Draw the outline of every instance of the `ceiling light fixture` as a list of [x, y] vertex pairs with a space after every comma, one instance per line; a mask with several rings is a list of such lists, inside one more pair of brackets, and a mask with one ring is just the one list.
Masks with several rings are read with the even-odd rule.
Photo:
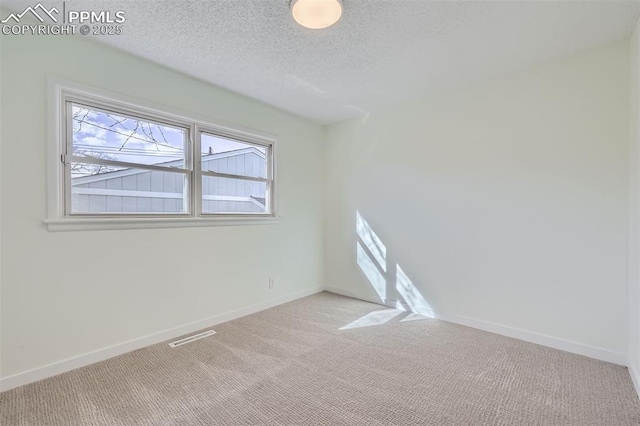
[[337, 22], [341, 18], [343, 7], [341, 0], [291, 0], [290, 4], [291, 12], [295, 21], [304, 27], [312, 29], [321, 29], [329, 27]]

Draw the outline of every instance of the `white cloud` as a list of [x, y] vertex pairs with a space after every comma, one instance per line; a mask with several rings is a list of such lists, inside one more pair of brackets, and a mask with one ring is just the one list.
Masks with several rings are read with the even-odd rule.
[[99, 146], [103, 146], [107, 144], [107, 140], [103, 137], [99, 137], [89, 136], [79, 135], [77, 139], [77, 141], [81, 144], [86, 145]]

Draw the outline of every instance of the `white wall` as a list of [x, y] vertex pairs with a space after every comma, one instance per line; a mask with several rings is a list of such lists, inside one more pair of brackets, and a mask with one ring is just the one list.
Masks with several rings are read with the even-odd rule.
[[[2, 282], [4, 274], [2, 269], [2, 242], [3, 238], [2, 231], [2, 213], [3, 207], [2, 199], [3, 201], [2, 192], [2, 150], [2, 145], [1, 141], [2, 135], [1, 130], [3, 126], [3, 110], [4, 104], [0, 101], [0, 377], [3, 377], [2, 361], [3, 355], [2, 317], [3, 319], [2, 310]], [[2, 84], [0, 84], [0, 100], [4, 98], [4, 94]], [[2, 79], [2, 68], [0, 65], [0, 82]], [[0, 56], [2, 46], [0, 41]]]
[[[428, 304], [440, 315], [465, 321], [471, 319], [523, 330], [543, 342], [546, 336], [588, 346], [603, 357], [625, 363], [627, 350], [627, 222], [629, 95], [629, 44], [624, 41], [505, 77], [452, 92], [437, 94], [368, 117], [335, 125], [328, 129], [326, 233], [327, 284], [345, 293], [369, 299], [378, 297], [366, 275], [385, 281], [389, 299], [397, 298], [396, 283], [404, 285], [405, 300], [424, 308]], [[374, 269], [375, 260], [357, 261], [356, 210], [384, 244], [384, 249], [374, 247], [381, 257], [386, 248], [386, 272]]]
[[630, 372], [634, 378], [637, 391], [640, 395], [640, 252], [639, 248], [640, 238], [640, 145], [640, 19], [631, 38], [631, 88], [630, 92], [631, 96], [630, 171], [630, 178], [629, 183], [630, 187], [629, 198], [630, 202], [629, 219], [630, 228], [629, 249], [629, 359]]
[[[85, 39], [66, 36], [3, 36], [1, 69], [2, 111], [2, 373], [4, 377], [129, 340], [251, 305], [318, 287], [323, 283], [323, 181], [322, 152], [325, 129], [300, 118]], [[278, 135], [277, 149], [279, 214], [284, 218], [281, 224], [261, 226], [51, 233], [45, 229], [46, 189], [45, 164], [46, 135], [46, 76], [52, 75], [204, 116]], [[276, 289], [268, 290], [268, 277], [276, 278]]]

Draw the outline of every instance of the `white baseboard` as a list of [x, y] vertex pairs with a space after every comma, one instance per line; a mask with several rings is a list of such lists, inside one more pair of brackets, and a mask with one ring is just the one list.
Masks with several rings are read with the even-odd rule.
[[638, 369], [630, 363], [629, 364], [628, 369], [637, 394], [640, 399], [640, 369]]
[[[517, 339], [557, 349], [624, 366], [627, 366], [628, 361], [626, 354], [613, 351], [559, 338], [507, 326], [458, 315], [449, 315], [441, 313], [435, 313], [434, 317], [441, 320]], [[390, 307], [395, 307], [395, 302], [390, 303], [368, 295], [359, 295], [352, 291], [332, 286], [326, 286], [326, 291]]]
[[444, 315], [440, 319], [450, 322], [502, 335], [529, 342], [576, 354], [623, 366], [627, 366], [627, 358], [626, 354], [584, 344], [577, 342], [511, 327], [498, 324], [457, 315]]
[[325, 286], [325, 291], [336, 294], [352, 298], [369, 302], [381, 305], [387, 306], [384, 301], [378, 297], [363, 294], [359, 294], [350, 290], [344, 289], [339, 287], [331, 286]]
[[168, 340], [241, 317], [324, 291], [324, 287], [316, 287], [300, 291], [245, 307], [191, 323], [152, 334], [57, 362], [10, 376], [0, 378], [0, 391], [4, 391], [47, 378], [139, 349]]

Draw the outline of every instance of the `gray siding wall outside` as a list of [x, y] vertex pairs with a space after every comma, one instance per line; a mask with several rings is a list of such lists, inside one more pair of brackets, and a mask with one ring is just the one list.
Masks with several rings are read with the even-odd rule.
[[[184, 200], [185, 180], [183, 174], [157, 171], [138, 171], [126, 170], [102, 174], [98, 180], [96, 176], [91, 177], [89, 183], [86, 177], [74, 179], [72, 185], [72, 212], [77, 213], [180, 213], [185, 211]], [[264, 212], [262, 205], [266, 187], [265, 183], [218, 177], [203, 177], [202, 187], [203, 193], [203, 212], [236, 213]], [[253, 149], [243, 153], [234, 155], [216, 154], [202, 157], [203, 169], [223, 173], [266, 177], [266, 164], [264, 156]]]

